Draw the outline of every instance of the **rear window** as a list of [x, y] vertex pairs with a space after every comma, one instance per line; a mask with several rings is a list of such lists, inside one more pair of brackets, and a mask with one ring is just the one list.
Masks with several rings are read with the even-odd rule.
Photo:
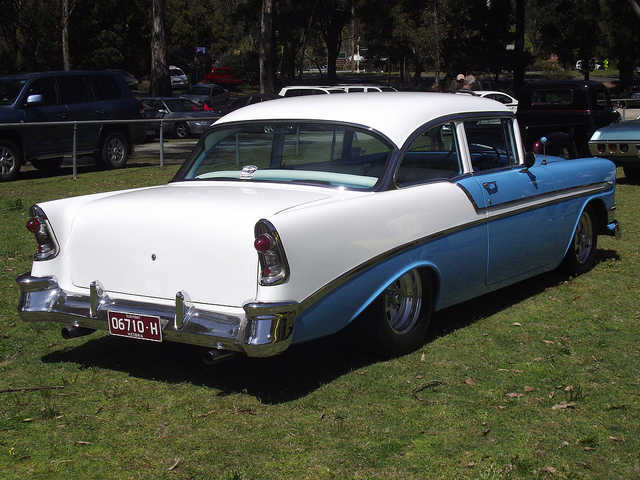
[[367, 130], [352, 126], [310, 123], [250, 123], [226, 125], [206, 133], [176, 175], [175, 180], [299, 183], [341, 188], [368, 189], [374, 187], [384, 176], [393, 148], [386, 141]]
[[543, 109], [587, 109], [587, 101], [585, 93], [583, 90], [568, 88], [546, 88], [542, 89], [531, 90], [531, 107]]

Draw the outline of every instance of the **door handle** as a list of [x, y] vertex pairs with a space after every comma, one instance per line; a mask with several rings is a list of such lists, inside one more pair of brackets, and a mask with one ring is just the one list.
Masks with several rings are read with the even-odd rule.
[[489, 194], [497, 193], [498, 189], [497, 184], [494, 180], [489, 182], [485, 182], [482, 184]]

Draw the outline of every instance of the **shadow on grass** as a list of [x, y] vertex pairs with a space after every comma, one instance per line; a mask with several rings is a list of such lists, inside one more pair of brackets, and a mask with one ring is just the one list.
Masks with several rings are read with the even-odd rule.
[[[347, 336], [338, 334], [326, 338], [291, 347], [281, 355], [267, 358], [251, 358], [240, 355], [213, 366], [203, 364], [202, 355], [207, 349], [182, 344], [141, 342], [115, 337], [104, 336], [94, 339], [86, 338], [82, 344], [62, 349], [44, 356], [42, 360], [46, 363], [72, 362], [84, 368], [95, 367], [126, 372], [134, 377], [152, 379], [169, 383], [188, 382], [197, 385], [217, 389], [222, 396], [240, 392], [255, 396], [265, 403], [276, 404], [298, 399], [352, 371], [383, 360], [377, 356], [360, 352], [350, 344]], [[560, 271], [554, 271], [446, 309], [436, 312], [433, 317], [425, 347], [437, 338], [444, 336], [454, 330], [468, 326], [480, 320], [571, 279]], [[608, 250], [598, 250], [598, 262], [618, 258], [616, 253]]]

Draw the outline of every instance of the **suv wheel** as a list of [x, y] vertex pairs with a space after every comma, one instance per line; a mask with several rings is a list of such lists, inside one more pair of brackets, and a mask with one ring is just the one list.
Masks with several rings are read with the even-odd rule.
[[0, 181], [11, 181], [17, 179], [21, 165], [21, 154], [19, 149], [16, 144], [8, 140], [0, 140]]
[[100, 151], [100, 161], [107, 169], [116, 169], [125, 167], [129, 155], [128, 152], [128, 143], [124, 135], [118, 132], [111, 132], [106, 137], [102, 144]]

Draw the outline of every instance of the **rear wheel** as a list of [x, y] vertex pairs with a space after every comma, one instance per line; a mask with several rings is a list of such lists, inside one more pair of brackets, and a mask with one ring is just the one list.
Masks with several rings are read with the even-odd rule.
[[116, 169], [125, 167], [129, 154], [128, 142], [124, 135], [118, 132], [111, 132], [105, 137], [100, 150], [100, 160], [102, 165], [109, 169]]
[[416, 268], [395, 279], [362, 314], [366, 331], [360, 331], [362, 338], [368, 339], [369, 347], [376, 353], [381, 353], [386, 356], [398, 356], [406, 354], [419, 348], [424, 341], [433, 310], [433, 292], [431, 283], [428, 277], [423, 277]]
[[596, 214], [592, 206], [587, 205], [580, 217], [577, 225], [569, 248], [563, 261], [564, 267], [571, 273], [580, 275], [587, 272], [592, 269], [595, 263], [595, 257], [597, 245]]
[[8, 140], [0, 140], [0, 181], [11, 181], [17, 179], [21, 166], [21, 152], [16, 144]]

